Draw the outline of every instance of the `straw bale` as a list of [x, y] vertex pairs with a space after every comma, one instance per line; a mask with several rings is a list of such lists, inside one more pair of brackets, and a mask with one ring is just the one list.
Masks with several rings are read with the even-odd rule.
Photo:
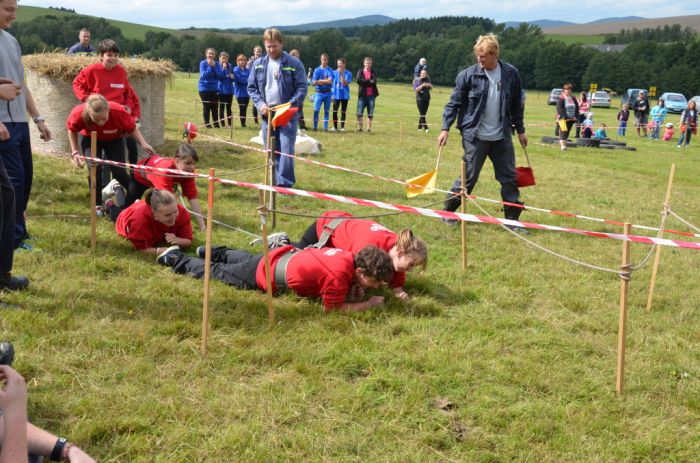
[[[46, 143], [39, 140], [39, 134], [34, 124], [29, 124], [32, 129], [33, 147], [36, 151], [49, 150], [64, 152], [70, 151], [65, 126], [66, 118], [74, 106], [80, 103], [75, 97], [72, 91], [72, 82], [82, 68], [99, 61], [97, 57], [74, 55], [67, 55], [60, 53], [42, 53], [23, 57], [27, 78], [27, 83], [41, 112], [53, 134], [53, 141]], [[121, 58], [120, 63], [127, 71], [129, 80], [139, 97], [141, 106], [141, 130], [147, 142], [154, 146], [158, 146], [164, 144], [165, 108], [165, 83], [171, 79], [176, 67], [170, 60], [156, 61], [138, 58]]]

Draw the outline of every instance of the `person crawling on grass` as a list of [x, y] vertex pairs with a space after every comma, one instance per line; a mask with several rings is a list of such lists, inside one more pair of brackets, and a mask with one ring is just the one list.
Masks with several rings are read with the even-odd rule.
[[[321, 297], [325, 313], [333, 310], [349, 312], [363, 311], [383, 304], [385, 297], [374, 295], [363, 301], [365, 289], [378, 287], [391, 279], [393, 272], [391, 259], [385, 251], [373, 246], [367, 246], [356, 254], [336, 248], [308, 248], [300, 251], [289, 244], [270, 251], [269, 257], [273, 292], [279, 293], [289, 289], [301, 297]], [[211, 252], [211, 277], [240, 289], [251, 289], [268, 290], [263, 254], [254, 254], [221, 246], [214, 246]], [[170, 267], [177, 273], [202, 278], [205, 271], [205, 249], [203, 245], [197, 248], [198, 257], [186, 256], [176, 245], [157, 256], [158, 263]]]
[[[146, 192], [143, 201], [138, 201], [126, 209], [122, 211], [116, 219], [116, 229], [117, 233], [131, 242], [134, 248], [140, 251], [157, 255], [165, 251], [170, 246], [189, 247], [193, 239], [192, 225], [188, 211], [178, 203], [174, 194], [166, 190], [151, 189]], [[157, 247], [164, 243], [165, 247]]]
[[[415, 236], [410, 229], [403, 229], [397, 234], [384, 226], [372, 220], [355, 218], [349, 213], [343, 211], [333, 210], [325, 213], [320, 218], [310, 225], [298, 243], [291, 243], [294, 247], [302, 249], [310, 247], [321, 248], [327, 247], [337, 248], [356, 253], [368, 245], [375, 246], [387, 252], [392, 262], [393, 274], [390, 283], [394, 293], [397, 297], [403, 300], [407, 299], [408, 295], [404, 289], [406, 273], [419, 266], [424, 269], [427, 265], [427, 248], [423, 240]], [[290, 243], [286, 233], [281, 232], [270, 235], [268, 241], [271, 247]]]

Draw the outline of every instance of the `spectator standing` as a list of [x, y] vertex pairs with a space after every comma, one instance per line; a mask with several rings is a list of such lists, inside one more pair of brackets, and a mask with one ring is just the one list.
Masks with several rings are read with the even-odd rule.
[[323, 124], [324, 130], [328, 131], [328, 124], [330, 116], [330, 108], [332, 96], [332, 88], [334, 72], [328, 65], [329, 56], [324, 52], [320, 58], [321, 65], [315, 69], [312, 78], [312, 83], [315, 87], [314, 104], [313, 129], [315, 132], [318, 127], [320, 109], [323, 105], [324, 113], [324, 117]]
[[333, 75], [332, 93], [333, 103], [333, 131], [338, 130], [338, 110], [340, 107], [340, 131], [345, 131], [345, 124], [348, 104], [350, 96], [350, 87], [349, 85], [352, 81], [352, 73], [346, 69], [346, 61], [344, 57], [337, 60], [337, 68]]
[[0, 186], [3, 211], [0, 215], [0, 228], [3, 232], [0, 238], [0, 289], [24, 289], [28, 284], [28, 279], [21, 277], [12, 277], [10, 273], [12, 268], [14, 249], [20, 247], [26, 250], [34, 249], [25, 241], [29, 236], [24, 218], [30, 196], [33, 179], [33, 162], [29, 126], [27, 114], [33, 119], [43, 139], [47, 141], [51, 139], [51, 133], [39, 112], [24, 78], [24, 70], [21, 60], [21, 50], [17, 40], [6, 31], [16, 19], [17, 7], [17, 0], [0, 0], [0, 75], [5, 83], [10, 83], [10, 97], [0, 105]]
[[[267, 54], [254, 62], [248, 83], [248, 92], [263, 119], [262, 126], [263, 135], [267, 133], [267, 124], [270, 123], [271, 108], [277, 105], [290, 102], [292, 107], [299, 107], [306, 94], [307, 86], [303, 63], [296, 58], [283, 51], [283, 37], [279, 30], [271, 28], [264, 31], [263, 38]], [[272, 129], [275, 142], [274, 152], [275, 172], [275, 186], [290, 187], [295, 184], [294, 162], [295, 144], [297, 132], [297, 119], [296, 114], [286, 125]], [[265, 148], [267, 148], [267, 136], [264, 137]]]
[[575, 138], [579, 138], [582, 124], [590, 108], [590, 102], [588, 98], [587, 92], [583, 91], [580, 93], [580, 97], [578, 101], [578, 114], [576, 122], [576, 129]]
[[629, 117], [629, 104], [624, 104], [620, 110], [617, 115], [618, 127], [617, 132], [618, 136], [626, 136], [626, 129]]
[[210, 128], [212, 127], [219, 128], [218, 101], [218, 86], [220, 81], [223, 77], [223, 71], [216, 59], [216, 50], [213, 48], [207, 48], [205, 52], [205, 59], [200, 62], [200, 76], [198, 84], [198, 90], [200, 98], [202, 102], [205, 127]]
[[[522, 87], [518, 69], [499, 59], [499, 44], [495, 34], [479, 36], [474, 46], [477, 63], [461, 71], [456, 78], [456, 85], [444, 110], [442, 128], [437, 143], [440, 147], [447, 143], [450, 128], [455, 121], [461, 133], [465, 160], [467, 164], [467, 193], [471, 193], [478, 180], [481, 169], [487, 155], [493, 163], [496, 178], [501, 185], [501, 196], [504, 202], [522, 205], [516, 181], [515, 154], [510, 130], [514, 126], [522, 146], [528, 146], [523, 121]], [[456, 178], [443, 208], [455, 212], [461, 203], [461, 178]], [[504, 205], [505, 219], [518, 220], [523, 207]], [[457, 221], [445, 221], [453, 225]]]
[[650, 110], [650, 104], [645, 91], [640, 90], [637, 98], [634, 102], [632, 108], [635, 112], [635, 127], [638, 135], [646, 137], [647, 135], [647, 130], [648, 118]]
[[[247, 69], [252, 70], [253, 63], [262, 56], [262, 47], [256, 45], [253, 50], [253, 55], [248, 59], [247, 64]], [[258, 111], [257, 107], [253, 104], [252, 111], [255, 125], [258, 125], [259, 121], [258, 120]]]
[[556, 107], [558, 116], [560, 148], [562, 152], [567, 149], [567, 142], [571, 129], [579, 120], [579, 104], [575, 97], [571, 94], [572, 84], [566, 82], [562, 88], [562, 92], [557, 100]]
[[432, 88], [428, 74], [427, 69], [422, 69], [418, 77], [413, 82], [413, 87], [416, 97], [416, 102], [419, 113], [418, 131], [423, 130], [427, 133], [429, 133], [429, 129], [426, 120], [426, 116], [429, 106], [431, 97], [430, 92]]
[[650, 115], [652, 120], [653, 126], [649, 139], [650, 138], [658, 141], [659, 137], [660, 128], [663, 124], [668, 111], [665, 105], [664, 100], [659, 99], [656, 106], [650, 110]]
[[247, 110], [250, 98], [247, 89], [247, 85], [250, 71], [247, 67], [247, 59], [245, 55], [239, 54], [236, 60], [238, 65], [233, 70], [234, 78], [233, 83], [234, 91], [239, 109], [240, 122], [242, 127], [246, 127], [246, 120]]
[[221, 74], [217, 89], [217, 97], [219, 101], [219, 114], [222, 127], [232, 127], [232, 102], [234, 91], [234, 77], [232, 64], [229, 61], [229, 56], [227, 52], [223, 51], [219, 55], [219, 65], [221, 69]]
[[90, 44], [91, 38], [91, 34], [89, 30], [84, 28], [79, 31], [79, 42], [69, 48], [66, 52], [66, 54], [71, 55], [84, 55], [91, 56], [95, 54], [95, 49]]
[[414, 79], [416, 79], [420, 77], [421, 71], [425, 70], [427, 73], [428, 67], [426, 58], [420, 58], [414, 69]]
[[363, 115], [365, 108], [367, 112], [368, 121], [367, 126], [367, 131], [371, 132], [372, 121], [374, 112], [375, 103], [375, 99], [380, 95], [377, 86], [377, 77], [376, 72], [372, 69], [373, 61], [371, 57], [364, 57], [363, 66], [356, 74], [356, 81], [358, 84], [358, 98], [357, 113], [358, 131], [363, 131]]
[[695, 100], [690, 100], [687, 105], [687, 108], [683, 110], [680, 120], [680, 136], [677, 147], [680, 148], [685, 141], [685, 146], [689, 145], [691, 140], [691, 136], [697, 134], [698, 113], [697, 112]]

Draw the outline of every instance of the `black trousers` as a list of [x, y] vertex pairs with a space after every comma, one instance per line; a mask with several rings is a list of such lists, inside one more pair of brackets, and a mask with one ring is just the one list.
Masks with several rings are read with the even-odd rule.
[[428, 129], [428, 125], [427, 125], [425, 116], [426, 116], [430, 104], [430, 100], [417, 99], [416, 102], [419, 113], [419, 118], [418, 129]]
[[[98, 139], [96, 157], [104, 159], [123, 163], [125, 161], [124, 150], [125, 143], [122, 137], [118, 139], [109, 141], [99, 141]], [[109, 165], [108, 168], [112, 175], [125, 189], [129, 187], [131, 179], [125, 168], [116, 166]], [[98, 164], [96, 168], [96, 181], [97, 203], [102, 205], [101, 195], [101, 191], [104, 186], [102, 174], [103, 164]], [[79, 139], [82, 150], [86, 157], [90, 157], [90, 137], [85, 137], [79, 134]]]
[[232, 127], [232, 104], [233, 94], [226, 95], [218, 94], [219, 104], [219, 114], [221, 118], [221, 125]]
[[246, 119], [247, 109], [249, 104], [250, 98], [248, 97], [236, 97], [238, 103], [239, 111], [241, 126], [244, 127], [246, 126]]
[[333, 124], [335, 129], [338, 130], [338, 109], [340, 105], [341, 110], [341, 114], [340, 118], [341, 124], [341, 128], [344, 128], [346, 119], [348, 100], [333, 100]]
[[14, 188], [6, 171], [2, 158], [0, 158], [0, 273], [6, 273], [12, 271], [14, 247], [15, 219], [15, 197]]
[[312, 223], [307, 229], [298, 243], [291, 243], [294, 247], [300, 249], [304, 249], [310, 246], [315, 244], [319, 241], [319, 237], [317, 233], [317, 220]]
[[[222, 246], [212, 247], [211, 277], [215, 279], [240, 289], [259, 289], [256, 280], [256, 273], [259, 262], [264, 258], [262, 254], [251, 254], [247, 252], [233, 249]], [[173, 272], [184, 274], [197, 278], [204, 278], [205, 260], [198, 257], [193, 257], [180, 253], [172, 265]]]
[[203, 107], [203, 119], [207, 128], [211, 128], [212, 124], [215, 127], [219, 128], [218, 103], [218, 95], [216, 91], [210, 92], [203, 92], [199, 92]]

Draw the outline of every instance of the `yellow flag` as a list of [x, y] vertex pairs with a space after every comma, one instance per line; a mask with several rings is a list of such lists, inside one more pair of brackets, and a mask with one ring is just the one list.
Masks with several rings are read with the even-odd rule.
[[567, 131], [567, 123], [565, 119], [559, 119], [558, 121], [559, 127], [561, 131]]
[[431, 171], [416, 177], [407, 180], [406, 183], [411, 184], [406, 186], [406, 193], [408, 198], [414, 197], [423, 194], [433, 193], [436, 184], [437, 170], [433, 170]]

